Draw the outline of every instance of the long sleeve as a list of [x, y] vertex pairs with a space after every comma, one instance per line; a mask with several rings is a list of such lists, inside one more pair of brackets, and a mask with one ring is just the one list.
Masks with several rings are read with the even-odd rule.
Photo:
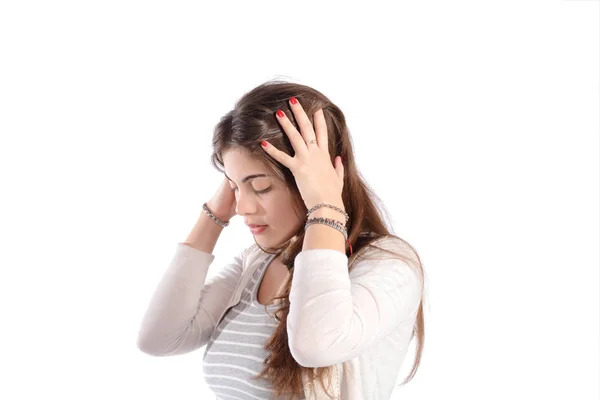
[[418, 310], [422, 292], [422, 275], [407, 263], [386, 254], [376, 259], [358, 259], [349, 274], [348, 269], [348, 257], [338, 251], [327, 249], [312, 249], [300, 252], [296, 257], [290, 297], [290, 309], [287, 321], [288, 342], [293, 356], [299, 364], [308, 367], [323, 367], [343, 362], [357, 356], [384, 338]]
[[235, 256], [233, 260], [217, 271], [207, 280], [208, 269], [216, 256], [196, 249], [178, 242], [173, 259], [158, 285], [152, 297], [139, 329], [137, 345], [142, 352], [156, 356], [169, 356], [183, 354], [202, 347], [207, 343], [215, 327], [218, 318], [225, 309], [236, 287], [242, 273], [245, 250]]

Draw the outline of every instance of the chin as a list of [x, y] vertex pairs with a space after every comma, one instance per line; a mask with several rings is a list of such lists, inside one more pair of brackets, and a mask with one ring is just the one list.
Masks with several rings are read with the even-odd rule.
[[[289, 238], [271, 237], [267, 235], [253, 235], [254, 241], [261, 247], [266, 250], [275, 251], [275, 249], [279, 248], [284, 245], [288, 242]], [[296, 240], [295, 235], [291, 240]]]

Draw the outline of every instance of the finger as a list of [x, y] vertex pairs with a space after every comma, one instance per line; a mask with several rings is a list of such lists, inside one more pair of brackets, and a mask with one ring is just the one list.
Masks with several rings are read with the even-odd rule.
[[277, 149], [271, 144], [266, 141], [262, 141], [261, 146], [269, 155], [289, 169], [291, 170], [293, 165], [293, 158], [287, 154]]
[[320, 109], [315, 112], [314, 116], [314, 120], [317, 142], [319, 147], [325, 150], [328, 150], [328, 144], [327, 127], [323, 111], [324, 110]]
[[302, 154], [308, 152], [307, 146], [302, 136], [298, 131], [293, 124], [282, 110], [278, 110], [276, 113], [277, 119], [281, 125], [284, 131], [287, 135], [294, 149], [296, 154]]
[[302, 107], [299, 101], [293, 96], [290, 100], [290, 106], [294, 114], [294, 116], [297, 122], [305, 142], [316, 139], [316, 136], [311, 122], [306, 113]]

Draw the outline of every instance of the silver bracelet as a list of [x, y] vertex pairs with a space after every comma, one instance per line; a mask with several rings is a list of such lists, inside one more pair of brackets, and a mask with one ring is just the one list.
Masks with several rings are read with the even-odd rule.
[[215, 216], [209, 208], [208, 209], [207, 203], [204, 203], [202, 207], [203, 209], [214, 222], [223, 227], [227, 227], [229, 225], [229, 221], [226, 222], [222, 221]]
[[308, 219], [305, 226], [305, 231], [308, 226], [309, 226], [316, 223], [324, 224], [334, 228], [341, 232], [344, 236], [344, 240], [348, 240], [348, 237], [347, 232], [343, 225], [342, 225], [337, 221], [332, 219], [320, 217], [316, 218], [312, 218]]
[[349, 219], [349, 215], [342, 209], [327, 203], [319, 203], [313, 207], [307, 212], [306, 217], [308, 218], [311, 213], [319, 208], [324, 207], [332, 208], [333, 209], [345, 215], [345, 223], [343, 224], [347, 224]]

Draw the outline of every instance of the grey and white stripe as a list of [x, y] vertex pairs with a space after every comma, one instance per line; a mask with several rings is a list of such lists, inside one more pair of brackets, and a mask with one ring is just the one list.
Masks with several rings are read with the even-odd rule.
[[[257, 299], [258, 287], [270, 262], [274, 259], [275, 255], [267, 257], [264, 262], [254, 273], [243, 292], [239, 303], [227, 311], [224, 317], [215, 330], [207, 345], [203, 359], [203, 372], [206, 383], [219, 399], [266, 400], [283, 400], [285, 397], [275, 398], [271, 384], [265, 378], [255, 379], [264, 366], [264, 360], [269, 354], [263, 347], [278, 323], [274, 318], [266, 313], [264, 305], [260, 304]], [[277, 308], [277, 305], [268, 305], [267, 309], [272, 316]]]

